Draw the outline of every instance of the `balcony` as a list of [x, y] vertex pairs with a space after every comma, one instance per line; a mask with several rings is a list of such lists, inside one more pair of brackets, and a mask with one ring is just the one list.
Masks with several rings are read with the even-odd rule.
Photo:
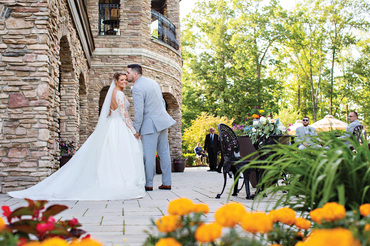
[[164, 16], [158, 12], [152, 9], [151, 12], [151, 20], [152, 18], [151, 29], [152, 37], [160, 41], [169, 45], [174, 48], [174, 49], [179, 50], [179, 44], [176, 38], [176, 29], [174, 25]]
[[120, 5], [116, 3], [99, 3], [99, 35], [120, 35], [119, 22], [119, 9]]

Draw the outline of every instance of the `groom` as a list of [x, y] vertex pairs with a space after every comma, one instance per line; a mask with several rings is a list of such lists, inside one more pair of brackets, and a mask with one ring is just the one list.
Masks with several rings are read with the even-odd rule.
[[153, 180], [155, 173], [156, 150], [160, 158], [160, 162], [162, 173], [162, 185], [158, 187], [160, 189], [171, 190], [171, 163], [168, 139], [168, 128], [176, 122], [166, 111], [165, 104], [159, 84], [155, 81], [148, 78], [142, 77], [142, 67], [137, 64], [132, 64], [128, 65], [127, 74], [128, 82], [132, 82], [135, 83], [132, 89], [133, 98], [133, 102], [135, 110], [135, 114], [134, 127], [137, 132], [134, 136], [138, 138], [142, 135], [146, 181], [145, 191], [153, 191]]

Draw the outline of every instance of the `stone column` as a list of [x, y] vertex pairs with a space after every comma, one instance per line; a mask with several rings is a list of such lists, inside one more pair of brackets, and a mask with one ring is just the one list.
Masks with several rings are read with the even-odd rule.
[[[176, 37], [177, 41], [181, 46], [181, 42], [180, 38], [181, 36], [180, 21], [180, 13], [179, 0], [167, 0], [167, 18], [175, 25], [176, 29]], [[181, 51], [181, 48], [180, 49]]]

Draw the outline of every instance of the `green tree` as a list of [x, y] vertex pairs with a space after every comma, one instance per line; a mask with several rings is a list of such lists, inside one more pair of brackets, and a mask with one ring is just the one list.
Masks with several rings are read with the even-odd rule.
[[[183, 103], [183, 123], [186, 128], [192, 119], [201, 112], [206, 112], [216, 116], [224, 116], [240, 121], [254, 108], [262, 108], [277, 112], [277, 104], [280, 94], [279, 82], [267, 76], [262, 69], [269, 60], [269, 51], [278, 35], [269, 31], [273, 25], [268, 22], [269, 18], [264, 15], [275, 13], [272, 9], [274, 4], [268, 6], [259, 12], [257, 6], [253, 6], [254, 1], [248, 1], [253, 5], [247, 6], [242, 6], [233, 1], [204, 1], [199, 3], [196, 9], [188, 18], [183, 31], [182, 45], [184, 54], [183, 94], [184, 98]], [[255, 33], [256, 28], [252, 27], [247, 31], [243, 26], [252, 21], [257, 25], [264, 37], [258, 38], [257, 32], [254, 39], [255, 45], [249, 45], [249, 33]], [[247, 19], [243, 12], [247, 7], [260, 19]], [[240, 21], [244, 21], [241, 26]]]
[[201, 143], [201, 146], [204, 146], [205, 135], [209, 134], [209, 128], [214, 127], [218, 135], [218, 124], [223, 123], [230, 126], [232, 125], [233, 120], [225, 117], [218, 117], [220, 116], [215, 117], [205, 113], [201, 113], [196, 119], [192, 121], [190, 126], [185, 131], [183, 135], [183, 153], [194, 153], [194, 148], [196, 147], [197, 143]]

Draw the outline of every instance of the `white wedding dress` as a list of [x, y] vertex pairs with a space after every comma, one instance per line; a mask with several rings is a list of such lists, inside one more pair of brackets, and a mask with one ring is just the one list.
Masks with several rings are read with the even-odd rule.
[[145, 194], [145, 175], [143, 159], [143, 153], [141, 140], [136, 139], [133, 134], [135, 131], [127, 112], [129, 103], [123, 92], [119, 91], [116, 95], [116, 100], [119, 107], [114, 111], [109, 109], [112, 92], [114, 87], [112, 83], [103, 106], [98, 124], [94, 132], [75, 154], [68, 163], [46, 179], [35, 185], [25, 190], [9, 192], [8, 194], [15, 198], [27, 198], [35, 200], [121, 200], [142, 198]]

